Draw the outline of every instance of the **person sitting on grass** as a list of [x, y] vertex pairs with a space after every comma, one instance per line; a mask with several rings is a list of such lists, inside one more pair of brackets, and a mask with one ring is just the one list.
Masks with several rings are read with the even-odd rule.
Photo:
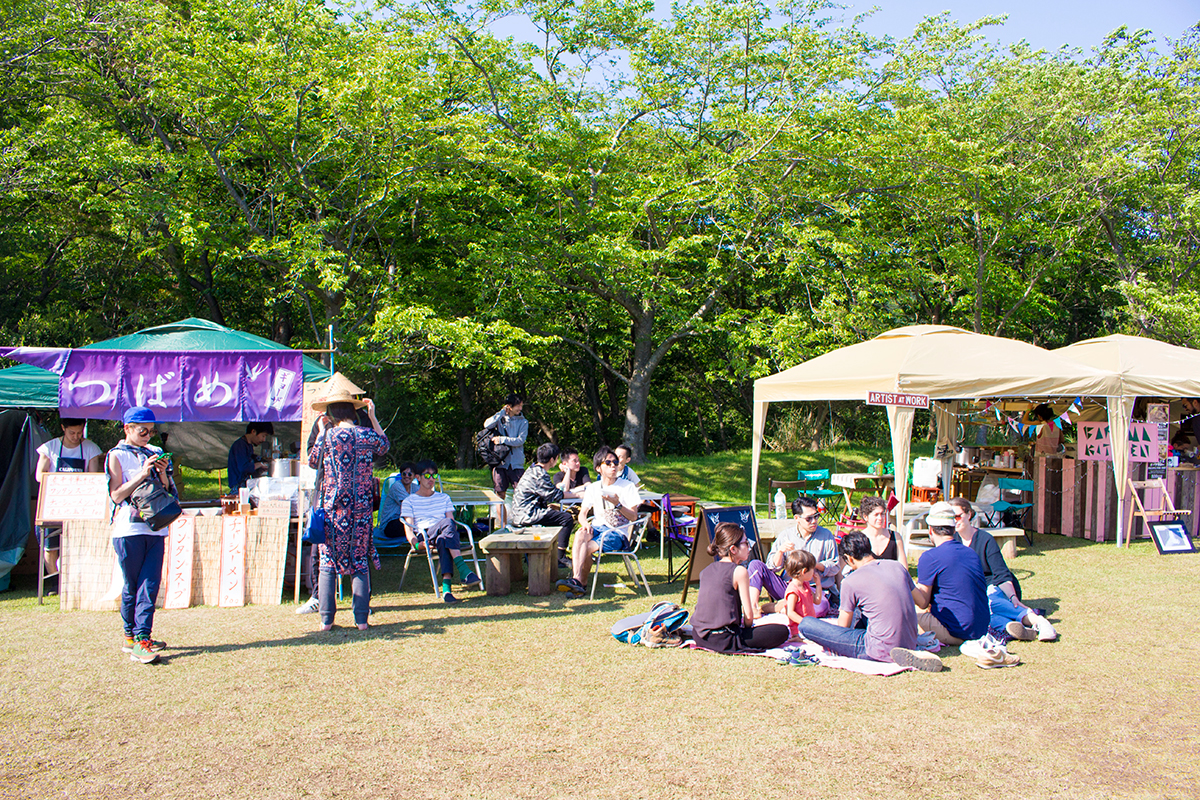
[[990, 625], [997, 631], [1003, 631], [1012, 637], [1021, 640], [1055, 641], [1059, 636], [1051, 622], [1022, 602], [1020, 584], [1007, 565], [997, 543], [991, 534], [974, 526], [975, 511], [968, 499], [957, 497], [948, 502], [954, 510], [954, 528], [961, 542], [977, 554], [982, 564], [991, 618]]
[[446, 603], [460, 602], [451, 592], [452, 567], [457, 570], [465, 588], [478, 588], [481, 583], [479, 576], [469, 569], [461, 553], [461, 542], [453, 514], [453, 508], [449, 495], [435, 490], [438, 477], [438, 468], [433, 460], [422, 460], [415, 465], [419, 487], [417, 491], [410, 494], [402, 501], [401, 515], [405, 524], [405, 532], [411, 546], [419, 550], [422, 545], [437, 549], [440, 558], [442, 599]]
[[983, 572], [975, 553], [954, 538], [954, 508], [947, 502], [938, 502], [933, 505], [927, 517], [933, 548], [923, 553], [919, 559], [917, 585], [912, 594], [919, 611], [917, 617], [920, 630], [933, 633], [942, 645], [959, 645], [962, 652], [976, 658], [978, 667], [987, 668], [1008, 667], [1020, 664], [1020, 658], [1000, 646], [978, 641], [987, 635], [989, 614]]
[[[789, 618], [791, 636], [798, 635], [798, 623], [805, 617], [820, 617], [820, 609], [828, 609], [828, 600], [823, 595], [820, 582], [816, 573], [817, 560], [810, 552], [803, 550], [791, 550], [784, 561], [785, 572], [791, 579], [786, 588], [782, 611]], [[815, 597], [813, 588], [815, 584]]]
[[558, 527], [558, 545], [559, 567], [570, 567], [566, 555], [571, 534], [575, 526], [575, 518], [568, 510], [549, 508], [550, 504], [561, 502], [564, 496], [563, 488], [555, 485], [549, 473], [559, 462], [559, 448], [553, 442], [539, 445], [535, 454], [535, 464], [526, 471], [518, 482], [514, 493], [512, 522], [514, 528], [537, 526]]
[[724, 522], [717, 525], [707, 551], [714, 561], [701, 571], [695, 611], [692, 617], [693, 637], [697, 646], [714, 652], [725, 653], [762, 651], [780, 646], [788, 639], [790, 632], [786, 625], [776, 624], [754, 625], [756, 607], [750, 600], [748, 571], [742, 564], [749, 558], [750, 544], [743, 528], [735, 523]]
[[[802, 496], [792, 501], [791, 508], [796, 528], [780, 532], [767, 555], [765, 564], [757, 560], [750, 561], [747, 565], [749, 575], [751, 600], [757, 609], [763, 589], [772, 600], [783, 600], [788, 584], [778, 573], [789, 553], [806, 550], [816, 559], [816, 571], [820, 580], [823, 598], [818, 598], [816, 617], [825, 616], [831, 606], [838, 602], [837, 577], [840, 571], [837, 543], [832, 533], [817, 524], [820, 514], [816, 500], [807, 496]], [[775, 610], [783, 612], [782, 605], [776, 604]]]
[[864, 532], [872, 546], [872, 553], [878, 560], [894, 560], [904, 565], [908, 563], [903, 541], [894, 529], [888, 527], [888, 515], [887, 502], [880, 497], [868, 496], [860, 501], [858, 512], [859, 518], [865, 522]]
[[602, 445], [596, 453], [593, 462], [600, 479], [589, 484], [584, 494], [579, 513], [580, 526], [575, 536], [572, 564], [574, 576], [557, 582], [558, 590], [582, 596], [591, 566], [592, 555], [599, 551], [610, 552], [626, 549], [629, 545], [628, 534], [629, 526], [637, 517], [637, 509], [641, 502], [637, 487], [632, 483], [616, 478], [620, 468], [619, 459], [612, 449]]
[[[913, 593], [914, 585], [906, 567], [897, 561], [876, 559], [866, 534], [856, 531], [845, 534], [840, 545], [841, 555], [854, 570], [842, 581], [839, 614], [835, 624], [811, 617], [803, 618], [798, 624], [799, 634], [837, 655], [883, 662], [890, 662], [924, 671], [935, 672], [942, 669], [941, 661], [934, 654], [917, 650], [917, 624]], [[852, 627], [856, 610], [868, 620], [866, 629]]]

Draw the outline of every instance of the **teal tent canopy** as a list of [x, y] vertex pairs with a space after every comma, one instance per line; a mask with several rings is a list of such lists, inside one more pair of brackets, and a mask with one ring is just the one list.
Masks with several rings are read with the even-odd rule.
[[[149, 328], [127, 335], [83, 346], [89, 348], [128, 350], [220, 351], [290, 349], [267, 338], [225, 327], [207, 320], [188, 318], [170, 324]], [[59, 376], [44, 369], [28, 365], [20, 365], [0, 370], [0, 408], [34, 408], [57, 409]], [[303, 379], [305, 383], [326, 381], [331, 377], [331, 372], [317, 361], [306, 356], [303, 360]]]

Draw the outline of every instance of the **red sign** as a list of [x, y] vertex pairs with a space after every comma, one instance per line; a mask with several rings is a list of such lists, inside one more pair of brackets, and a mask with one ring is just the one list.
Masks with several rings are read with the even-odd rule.
[[930, 403], [929, 397], [925, 395], [918, 395], [897, 393], [875, 392], [868, 392], [867, 403], [873, 405], [897, 406], [915, 408], [928, 408]]

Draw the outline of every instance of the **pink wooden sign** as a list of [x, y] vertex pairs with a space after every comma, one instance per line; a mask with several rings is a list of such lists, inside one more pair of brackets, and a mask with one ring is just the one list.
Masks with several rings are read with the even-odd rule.
[[244, 606], [245, 602], [245, 556], [247, 536], [246, 517], [242, 515], [223, 516], [222, 549], [219, 596], [218, 605], [222, 607]]
[[170, 525], [167, 543], [167, 563], [168, 567], [164, 608], [171, 609], [179, 609], [188, 608], [191, 604], [195, 526], [195, 516], [185, 513]]
[[[1090, 461], [1111, 461], [1111, 446], [1108, 422], [1079, 422], [1078, 427], [1078, 438], [1077, 447], [1079, 460]], [[1159, 452], [1157, 427], [1154, 423], [1135, 422], [1130, 424], [1129, 435], [1129, 460], [1135, 462], [1154, 462], [1159, 460]]]

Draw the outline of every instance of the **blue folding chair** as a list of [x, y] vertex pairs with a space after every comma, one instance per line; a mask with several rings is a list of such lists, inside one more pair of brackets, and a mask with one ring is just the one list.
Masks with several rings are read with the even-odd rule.
[[[663, 534], [667, 548], [668, 570], [667, 583], [673, 582], [686, 571], [689, 558], [695, 539], [695, 532], [699, 521], [690, 515], [674, 515], [669, 494], [665, 494], [662, 499], [662, 518]], [[673, 552], [677, 547], [681, 550], [681, 566], [679, 570], [673, 569]]]
[[1004, 512], [1021, 512], [1017, 517], [1021, 528], [1025, 530], [1025, 536], [1028, 543], [1032, 546], [1032, 539], [1026, 521], [1028, 510], [1033, 507], [1033, 502], [1013, 502], [1005, 499], [1007, 493], [1022, 493], [1022, 500], [1025, 492], [1032, 494], [1035, 490], [1034, 480], [1002, 477], [998, 481], [998, 486], [1000, 493], [1000, 500], [992, 504], [993, 513], [992, 518], [993, 522], [999, 522]]
[[797, 470], [797, 480], [803, 483], [818, 482], [818, 488], [812, 489], [801, 488], [803, 493], [821, 502], [825, 507], [825, 513], [836, 518], [840, 513], [844, 500], [844, 496], [841, 490], [823, 488], [831, 479], [831, 471], [827, 469], [819, 469], [817, 470]]

